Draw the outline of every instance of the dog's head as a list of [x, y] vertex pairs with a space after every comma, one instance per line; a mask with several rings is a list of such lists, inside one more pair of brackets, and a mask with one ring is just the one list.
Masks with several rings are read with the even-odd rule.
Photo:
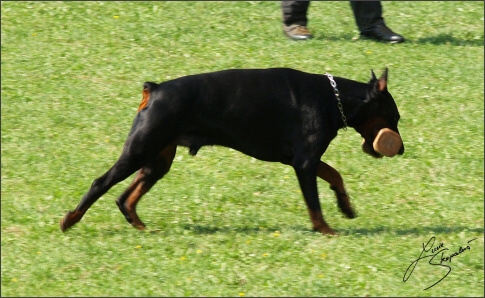
[[372, 78], [369, 82], [366, 97], [364, 101], [364, 105], [365, 121], [354, 127], [361, 135], [364, 139], [362, 146], [363, 151], [374, 157], [379, 158], [384, 155], [390, 157], [396, 154], [402, 155], [404, 152], [404, 146], [397, 127], [400, 116], [394, 99], [388, 91], [387, 86], [388, 71], [387, 67], [381, 77], [377, 79], [373, 71], [371, 71]]

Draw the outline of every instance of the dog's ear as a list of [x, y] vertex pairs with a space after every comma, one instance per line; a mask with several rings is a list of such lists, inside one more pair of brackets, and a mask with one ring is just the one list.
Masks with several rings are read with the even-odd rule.
[[384, 72], [378, 80], [374, 73], [372, 69], [371, 72], [371, 79], [369, 83], [370, 86], [371, 84], [372, 92], [375, 94], [377, 94], [386, 90], [387, 88], [387, 82], [388, 72], [388, 68], [386, 68]]
[[385, 70], [381, 76], [377, 83], [377, 87], [380, 92], [382, 92], [386, 90], [387, 88], [388, 72], [388, 68], [386, 66]]
[[369, 83], [375, 83], [373, 82], [377, 81], [376, 75], [375, 74], [372, 68], [371, 71], [371, 81], [370, 79]]

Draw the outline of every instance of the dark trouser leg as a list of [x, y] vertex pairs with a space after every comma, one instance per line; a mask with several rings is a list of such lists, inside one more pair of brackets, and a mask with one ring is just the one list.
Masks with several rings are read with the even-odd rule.
[[385, 22], [382, 16], [382, 6], [380, 1], [350, 1], [351, 6], [354, 14], [355, 20], [360, 32], [364, 32], [372, 29], [376, 26]]
[[287, 26], [295, 24], [306, 26], [308, 22], [307, 15], [307, 11], [311, 1], [281, 1], [281, 5], [283, 18], [283, 23]]
[[351, 6], [354, 13], [355, 19], [361, 35], [362, 36], [380, 41], [395, 43], [403, 42], [404, 38], [387, 27], [382, 16], [382, 7], [380, 1], [351, 1]]

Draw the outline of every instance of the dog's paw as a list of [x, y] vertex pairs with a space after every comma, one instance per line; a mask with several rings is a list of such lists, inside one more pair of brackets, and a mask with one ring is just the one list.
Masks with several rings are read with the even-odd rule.
[[338, 236], [338, 235], [334, 230], [327, 226], [328, 227], [314, 227], [314, 230], [320, 232], [322, 235], [327, 236], [325, 235], [332, 236]]
[[137, 224], [134, 220], [131, 224], [133, 227], [137, 229], [142, 231], [146, 229], [146, 225], [142, 222], [140, 220]]
[[357, 217], [357, 216], [355, 212], [351, 206], [349, 197], [348, 196], [345, 192], [339, 192], [336, 187], [332, 187], [330, 188], [334, 191], [337, 198], [337, 202], [339, 207], [341, 211], [346, 217], [351, 219]]
[[72, 226], [81, 220], [81, 219], [84, 214], [77, 211], [74, 212], [68, 211], [64, 217], [60, 220], [60, 228], [62, 232], [64, 232], [70, 228]]

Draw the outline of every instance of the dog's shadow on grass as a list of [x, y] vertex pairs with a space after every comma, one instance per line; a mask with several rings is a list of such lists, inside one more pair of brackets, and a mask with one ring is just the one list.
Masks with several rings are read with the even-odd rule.
[[400, 236], [418, 235], [439, 234], [455, 234], [463, 232], [476, 233], [483, 233], [485, 229], [481, 228], [470, 228], [457, 226], [453, 227], [434, 226], [426, 227], [415, 227], [403, 229], [397, 229], [386, 227], [379, 226], [381, 227], [367, 228], [340, 230], [336, 231], [342, 235], [355, 236], [369, 236], [381, 234], [394, 234]]
[[[402, 229], [394, 229], [394, 228], [379, 226], [381, 227], [350, 229], [335, 229], [338, 235], [343, 236], [352, 236], [361, 237], [382, 234], [394, 234], [400, 236], [412, 235], [443, 234], [455, 234], [463, 232], [476, 233], [484, 233], [484, 228], [470, 228], [457, 226], [453, 227], [434, 226], [430, 227], [417, 227]], [[198, 224], [186, 224], [181, 227], [195, 234], [202, 235], [221, 233], [230, 233], [253, 234], [264, 232], [271, 233], [275, 231], [289, 230], [292, 231], [306, 233], [320, 233], [305, 226], [292, 226], [288, 227], [276, 226], [266, 227], [262, 228], [258, 226], [243, 226], [235, 227], [225, 226], [221, 227], [213, 226], [209, 226]]]
[[270, 233], [276, 231], [281, 230], [281, 227], [271, 226], [273, 227], [264, 227], [264, 228], [257, 226], [239, 226], [235, 227], [227, 226], [220, 226], [222, 227], [217, 226], [196, 224], [185, 224], [181, 227], [185, 230], [190, 231], [195, 234], [202, 235], [214, 234], [219, 233], [231, 233], [250, 234], [254, 234], [262, 232], [266, 232]]
[[[479, 38], [474, 38], [466, 39], [458, 38], [448, 33], [441, 33], [441, 34], [419, 38], [415, 40], [407, 38], [405, 43], [442, 45], [459, 46], [484, 46], [484, 41], [483, 37]], [[324, 41], [331, 41], [333, 42], [340, 41], [338, 42], [345, 41], [353, 42], [358, 41], [369, 41], [374, 42], [373, 40], [366, 38], [359, 37], [358, 35], [354, 35], [350, 33], [346, 33], [339, 35], [334, 35], [316, 34], [313, 40]]]
[[467, 39], [462, 39], [455, 37], [451, 34], [442, 33], [435, 36], [420, 38], [414, 42], [416, 43], [423, 44], [445, 45], [460, 46], [484, 46], [484, 41], [483, 37], [479, 38]]

